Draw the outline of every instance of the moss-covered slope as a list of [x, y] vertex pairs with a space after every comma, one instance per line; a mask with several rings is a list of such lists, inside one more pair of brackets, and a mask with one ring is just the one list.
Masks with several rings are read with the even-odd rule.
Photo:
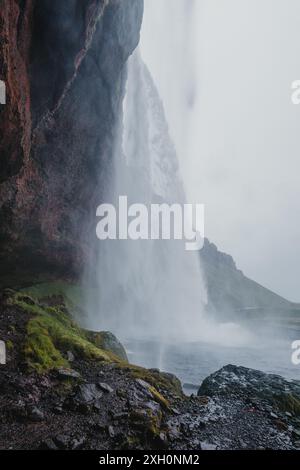
[[118, 363], [126, 361], [126, 357], [119, 355], [117, 351], [113, 348], [113, 340], [110, 341], [111, 349], [101, 347], [101, 343], [107, 345], [106, 337], [107, 333], [97, 333], [97, 341], [94, 341], [94, 336], [89, 332], [79, 327], [72, 318], [64, 303], [63, 297], [56, 297], [55, 306], [48, 306], [47, 301], [37, 297], [30, 296], [22, 292], [18, 292], [11, 295], [8, 302], [22, 309], [29, 313], [29, 320], [26, 327], [26, 336], [24, 341], [23, 350], [25, 361], [29, 367], [39, 372], [43, 372], [60, 367], [71, 367], [66, 357], [68, 352], [72, 352], [75, 356], [86, 359]]

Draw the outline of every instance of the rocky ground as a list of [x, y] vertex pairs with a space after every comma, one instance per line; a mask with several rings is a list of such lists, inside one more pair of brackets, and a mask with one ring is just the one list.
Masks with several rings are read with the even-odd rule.
[[6, 342], [7, 352], [7, 365], [0, 365], [0, 449], [177, 449], [181, 450], [248, 449], [300, 449], [300, 382], [290, 383], [277, 376], [271, 376], [241, 367], [227, 366], [206, 379], [201, 386], [197, 396], [186, 397], [182, 392], [180, 383], [174, 376], [154, 370], [147, 370], [128, 364], [123, 348], [113, 336], [107, 333], [95, 334], [80, 329], [71, 319], [63, 298], [52, 296], [38, 299], [19, 293], [6, 291], [1, 294], [0, 305], [0, 338]]

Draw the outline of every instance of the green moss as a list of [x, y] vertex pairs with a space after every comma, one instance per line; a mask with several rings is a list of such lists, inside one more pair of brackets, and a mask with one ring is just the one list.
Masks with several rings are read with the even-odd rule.
[[68, 297], [68, 294], [71, 298], [73, 293], [78, 293], [78, 299], [80, 298], [79, 291], [81, 287], [61, 281], [52, 282], [37, 284], [33, 286], [24, 288], [20, 292], [20, 294], [26, 294], [33, 297], [38, 300], [41, 300], [42, 298], [60, 295], [64, 297]]
[[9, 339], [6, 343], [6, 346], [8, 350], [13, 350], [14, 346], [12, 341], [10, 340]]
[[31, 317], [27, 325], [27, 335], [25, 340], [24, 349], [25, 359], [29, 367], [41, 372], [45, 372], [58, 367], [70, 367], [68, 362], [63, 356], [64, 352], [71, 351], [78, 357], [86, 359], [97, 360], [117, 363], [121, 360], [110, 351], [105, 351], [99, 348], [88, 339], [87, 333], [76, 324], [69, 314], [64, 305], [54, 307], [50, 307], [39, 305], [37, 299], [22, 292], [18, 292], [11, 297], [10, 302], [18, 306], [29, 313]]
[[106, 331], [98, 332], [93, 332], [86, 330], [87, 339], [91, 342], [97, 347], [106, 351], [111, 351], [124, 362], [128, 362], [127, 354], [123, 346], [115, 336], [111, 333]]
[[296, 416], [300, 416], [300, 397], [297, 397], [291, 394], [284, 394], [282, 395], [275, 398], [275, 399], [280, 409], [285, 412], [289, 412], [295, 415]]
[[151, 437], [155, 437], [159, 435], [160, 432], [161, 416], [157, 416], [153, 414], [150, 410], [147, 410], [148, 416], [149, 416], [148, 431]]
[[136, 450], [144, 447], [142, 441], [141, 442], [140, 436], [136, 435], [132, 436], [125, 436], [123, 441], [120, 446], [120, 450]]
[[78, 309], [84, 309], [85, 304], [85, 300], [88, 295], [90, 297], [96, 294], [95, 293], [96, 289], [89, 288], [74, 284], [63, 281], [56, 281], [54, 282], [42, 283], [27, 287], [21, 290], [19, 294], [24, 294], [32, 297], [39, 301], [46, 298], [56, 296], [62, 296], [67, 308], [71, 311]]
[[59, 367], [68, 367], [68, 363], [62, 356], [58, 349], [54, 345], [53, 340], [44, 324], [43, 319], [39, 317], [30, 320], [27, 326], [27, 336], [24, 348], [25, 357], [29, 366], [40, 372]]
[[163, 373], [157, 372], [153, 372], [152, 370], [148, 370], [138, 366], [123, 363], [117, 366], [124, 368], [129, 372], [130, 372], [133, 377], [137, 379], [141, 379], [147, 382], [151, 385], [156, 389], [158, 388], [163, 391], [167, 391], [179, 397], [183, 397], [183, 393], [181, 389], [171, 380]]
[[161, 413], [155, 414], [150, 410], [140, 410], [138, 409], [131, 412], [129, 418], [133, 426], [139, 430], [145, 433], [148, 437], [153, 438], [157, 437], [160, 432], [161, 420], [162, 416]]
[[154, 400], [160, 404], [164, 409], [168, 410], [170, 409], [170, 405], [167, 399], [159, 392], [157, 390], [155, 387], [151, 386], [149, 389], [152, 395]]

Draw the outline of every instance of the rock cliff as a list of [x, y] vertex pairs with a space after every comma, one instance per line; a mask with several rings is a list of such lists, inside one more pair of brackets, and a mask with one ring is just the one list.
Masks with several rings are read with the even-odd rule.
[[75, 277], [81, 272], [83, 260], [88, 249], [87, 238], [90, 216], [101, 201], [101, 191], [108, 182], [114, 139], [122, 102], [126, 61], [138, 43], [143, 11], [143, 0], [64, 0], [5, 0], [1, 2], [0, 21], [0, 79], [6, 83], [7, 95], [7, 104], [0, 107], [1, 158], [0, 169], [0, 240], [1, 244], [0, 263], [0, 282], [5, 283], [29, 281], [51, 276]]
[[200, 259], [203, 270], [206, 283], [209, 303], [209, 309], [223, 314], [246, 313], [248, 317], [249, 314], [258, 315], [277, 312], [280, 314], [295, 311], [299, 312], [299, 306], [281, 297], [245, 276], [242, 271], [238, 269], [232, 257], [218, 250], [215, 244], [206, 239], [204, 247], [200, 252]]

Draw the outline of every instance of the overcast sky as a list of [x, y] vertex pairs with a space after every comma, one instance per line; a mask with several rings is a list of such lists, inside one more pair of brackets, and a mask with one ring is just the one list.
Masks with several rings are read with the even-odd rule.
[[300, 0], [145, 0], [145, 13], [141, 43], [142, 54], [155, 79], [164, 103], [171, 133], [177, 147], [183, 177], [189, 200], [206, 204], [206, 235], [222, 250], [232, 255], [238, 266], [249, 277], [291, 300], [300, 302], [300, 107], [291, 104], [291, 83], [300, 77]]

